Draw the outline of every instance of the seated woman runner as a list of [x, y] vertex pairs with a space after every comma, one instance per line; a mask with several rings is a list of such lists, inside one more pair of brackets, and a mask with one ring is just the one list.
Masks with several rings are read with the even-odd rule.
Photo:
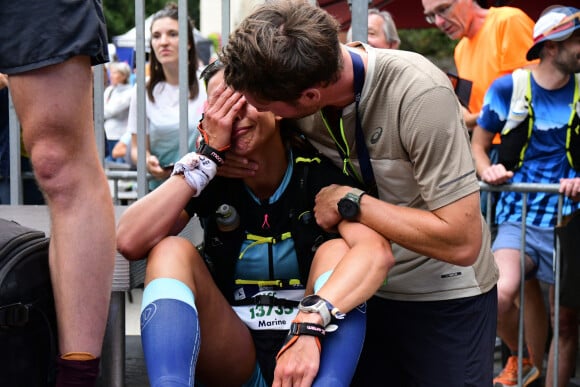
[[[269, 112], [260, 112], [224, 84], [222, 66], [219, 60], [207, 67], [203, 74], [210, 97], [200, 127], [204, 140], [197, 152], [186, 155], [176, 165], [171, 177], [159, 187], [129, 207], [119, 221], [117, 245], [120, 252], [131, 261], [148, 257], [141, 318], [141, 336], [151, 386], [193, 385], [194, 379], [205, 385], [271, 386], [274, 380], [274, 369], [298, 351], [304, 341], [316, 340], [322, 353], [320, 361], [296, 367], [286, 364], [279, 374], [311, 384], [349, 386], [364, 339], [366, 317], [364, 303], [384, 281], [394, 261], [389, 242], [372, 230], [357, 222], [343, 221], [338, 226], [339, 235], [326, 233], [317, 226], [312, 212], [315, 195], [322, 187], [333, 183], [354, 185], [352, 181], [304, 141], [292, 127], [292, 123]], [[263, 166], [253, 177], [242, 179], [215, 177], [217, 166], [223, 162], [226, 150], [256, 160]], [[191, 242], [177, 235], [196, 213], [204, 223], [204, 245], [202, 255]], [[218, 214], [226, 204], [237, 211], [240, 219], [230, 227], [220, 229]], [[309, 297], [298, 307], [305, 294], [315, 293], [321, 299]]]

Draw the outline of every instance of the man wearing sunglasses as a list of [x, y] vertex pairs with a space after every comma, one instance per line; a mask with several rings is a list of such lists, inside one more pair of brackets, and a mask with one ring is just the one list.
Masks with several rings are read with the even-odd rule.
[[475, 126], [476, 119], [481, 109], [485, 92], [493, 80], [502, 75], [508, 74], [518, 68], [531, 65], [525, 58], [526, 52], [532, 45], [532, 31], [534, 23], [532, 19], [519, 9], [511, 7], [492, 7], [488, 9], [480, 7], [476, 0], [422, 0], [426, 20], [446, 34], [450, 39], [459, 40], [454, 52], [454, 59], [459, 77], [472, 82], [472, 88], [468, 108], [464, 113], [466, 124], [470, 130]]
[[[426, 20], [446, 34], [450, 39], [459, 40], [454, 52], [454, 60], [459, 78], [472, 82], [468, 106], [464, 111], [464, 119], [469, 130], [475, 130], [476, 120], [482, 108], [485, 92], [496, 78], [511, 73], [518, 68], [530, 68], [536, 61], [526, 60], [526, 52], [533, 44], [532, 33], [534, 21], [520, 9], [506, 6], [500, 7], [482, 8], [476, 0], [422, 0]], [[531, 357], [534, 365], [540, 370], [543, 363], [544, 344], [547, 338], [547, 319], [539, 283], [534, 280], [526, 282], [526, 312], [529, 320], [538, 321], [526, 330], [526, 340], [533, 355], [523, 354], [526, 359]], [[491, 209], [486, 207], [488, 193], [483, 191], [481, 200], [483, 212], [491, 211], [493, 218], [495, 211], [495, 199]], [[491, 160], [497, 160], [497, 147], [500, 141], [498, 134], [489, 150]]]

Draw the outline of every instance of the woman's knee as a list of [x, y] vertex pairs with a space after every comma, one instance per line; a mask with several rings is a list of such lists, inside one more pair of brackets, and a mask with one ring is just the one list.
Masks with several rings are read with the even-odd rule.
[[188, 240], [184, 238], [176, 236], [167, 236], [151, 249], [147, 259], [147, 277], [171, 276], [170, 277], [186, 275], [190, 277], [193, 270], [193, 266], [197, 263], [201, 261], [199, 254], [195, 246]]

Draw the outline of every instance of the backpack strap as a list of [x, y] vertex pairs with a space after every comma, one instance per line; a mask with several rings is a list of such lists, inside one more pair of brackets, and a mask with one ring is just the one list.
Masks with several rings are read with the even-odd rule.
[[529, 70], [521, 69], [517, 69], [512, 74], [512, 80], [513, 84], [510, 105], [506, 122], [502, 128], [501, 135], [506, 135], [521, 124], [530, 114], [531, 88], [531, 73]]
[[[499, 147], [500, 161], [508, 169], [517, 169], [522, 166], [524, 158], [532, 133], [534, 119], [535, 115], [532, 104], [531, 83], [531, 70], [518, 69], [512, 73], [513, 89], [507, 120], [501, 132], [502, 142]], [[567, 126], [566, 143], [566, 155], [569, 163], [575, 170], [580, 170], [580, 74], [575, 74], [575, 82], [574, 93], [571, 111]]]
[[507, 170], [515, 170], [521, 167], [528, 144], [532, 133], [534, 112], [531, 103], [531, 73], [529, 70], [519, 69], [512, 72], [512, 79], [513, 83], [511, 100], [507, 118], [501, 133], [501, 142], [498, 147], [498, 162], [504, 165]]
[[299, 182], [298, 193], [296, 197], [296, 205], [297, 213], [292, 215], [291, 222], [291, 230], [294, 237], [295, 250], [296, 250], [301, 278], [308, 278], [310, 267], [314, 253], [319, 246], [324, 242], [324, 236], [320, 233], [321, 229], [317, 225], [312, 209], [315, 193], [313, 193], [309, 181], [309, 171], [312, 163], [321, 163], [321, 159], [315, 156], [311, 157], [299, 156], [295, 158], [295, 168], [299, 169], [298, 176], [300, 176]]
[[569, 118], [566, 139], [566, 155], [569, 163], [575, 170], [580, 170], [580, 74], [576, 73], [575, 76], [575, 86], [571, 114]]
[[[312, 188], [309, 180], [310, 168], [312, 164], [322, 162], [317, 153], [303, 152], [298, 153], [293, 148], [293, 173], [292, 180], [285, 193], [292, 197], [292, 204], [288, 209], [288, 226], [275, 236], [260, 236], [259, 232], [249, 233], [243, 218], [239, 227], [234, 230], [225, 232], [219, 230], [216, 224], [214, 216], [210, 216], [205, 225], [204, 254], [217, 285], [230, 303], [235, 303], [232, 296], [234, 288], [244, 281], [235, 278], [235, 266], [239, 259], [243, 259], [246, 252], [250, 247], [262, 244], [274, 244], [292, 238], [298, 261], [300, 277], [305, 280], [308, 276], [312, 259], [317, 248], [325, 239], [323, 231], [318, 227], [312, 211], [315, 193]], [[240, 214], [245, 213], [244, 203], [234, 197], [229, 204], [237, 208]], [[242, 251], [244, 241], [252, 242]], [[260, 303], [266, 300], [260, 298]]]
[[13, 303], [13, 304], [2, 306], [0, 308], [0, 327], [4, 328], [9, 327], [16, 327], [23, 326], [27, 324], [29, 320], [29, 307], [21, 303]]

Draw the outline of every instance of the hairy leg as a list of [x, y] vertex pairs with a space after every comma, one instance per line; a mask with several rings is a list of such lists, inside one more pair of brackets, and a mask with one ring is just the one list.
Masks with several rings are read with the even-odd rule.
[[23, 138], [26, 149], [30, 155], [37, 180], [44, 194], [50, 210], [51, 222], [50, 266], [56, 305], [59, 330], [59, 344], [61, 353], [76, 352], [87, 352], [95, 356], [100, 356], [109, 306], [114, 259], [115, 222], [111, 196], [104, 172], [99, 161], [94, 134], [92, 107], [92, 74], [88, 57], [75, 57], [62, 63], [10, 77], [10, 86], [16, 109], [23, 128]]
[[498, 335], [512, 351], [518, 349], [518, 317], [519, 309], [516, 304], [516, 300], [519, 294], [519, 289], [521, 276], [520, 271], [520, 251], [511, 249], [499, 249], [494, 254], [496, 263], [500, 273], [497, 287], [498, 291]]
[[524, 295], [525, 293], [524, 314], [525, 339], [528, 344], [532, 361], [538, 370], [542, 371], [548, 333], [548, 319], [547, 312], [539, 281], [536, 279], [530, 279], [525, 282]]

